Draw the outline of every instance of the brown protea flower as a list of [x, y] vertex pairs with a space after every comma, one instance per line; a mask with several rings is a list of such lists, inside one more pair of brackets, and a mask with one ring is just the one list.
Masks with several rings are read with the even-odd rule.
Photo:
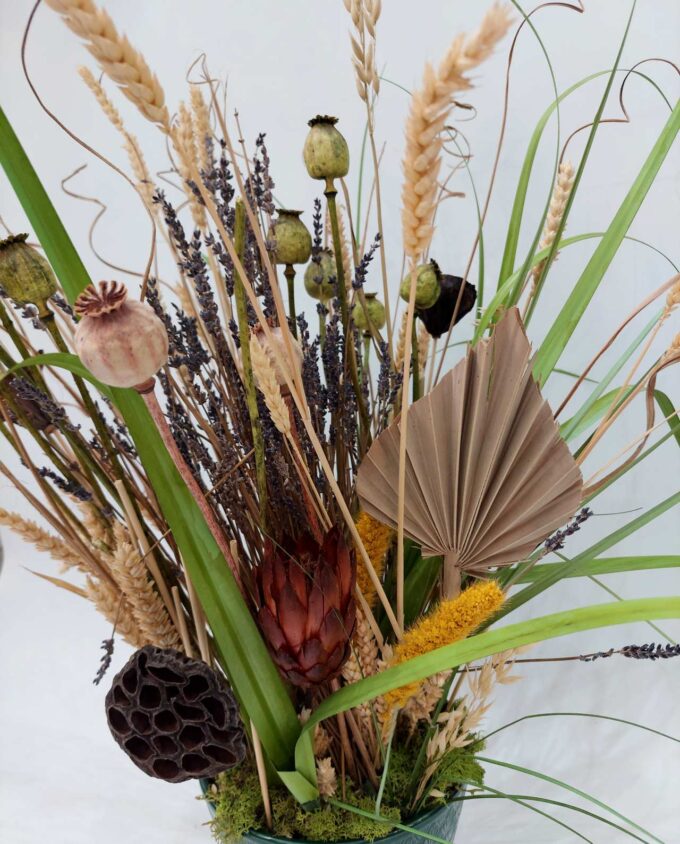
[[320, 684], [337, 676], [350, 653], [350, 644], [355, 624], [356, 609], [354, 595], [356, 576], [356, 563], [353, 551], [349, 549], [339, 529], [334, 527], [325, 536], [320, 546], [308, 533], [294, 541], [289, 538], [278, 544], [266, 540], [264, 559], [257, 572], [261, 605], [257, 615], [257, 621], [270, 649], [273, 658], [283, 676], [296, 686], [306, 687]]

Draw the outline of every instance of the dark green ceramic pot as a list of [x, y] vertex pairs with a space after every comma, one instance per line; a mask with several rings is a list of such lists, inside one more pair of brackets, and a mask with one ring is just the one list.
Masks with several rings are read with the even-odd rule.
[[[409, 825], [423, 833], [434, 836], [449, 842], [453, 842], [463, 804], [461, 800], [430, 811], [423, 814], [411, 821]], [[326, 844], [326, 842], [317, 842], [297, 841], [293, 839], [281, 838], [262, 832], [251, 831], [243, 837], [242, 841], [248, 844]], [[376, 844], [421, 844], [426, 844], [427, 839], [406, 831], [396, 830], [388, 835], [377, 840]], [[342, 842], [342, 844], [365, 844], [362, 840]], [[201, 784], [205, 792], [206, 785], [202, 780]], [[209, 804], [212, 813], [212, 804]]]

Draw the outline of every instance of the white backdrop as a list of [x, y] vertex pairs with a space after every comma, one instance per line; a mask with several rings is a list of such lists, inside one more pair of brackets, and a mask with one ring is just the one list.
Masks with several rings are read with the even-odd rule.
[[[28, 569], [54, 573], [55, 565], [5, 531], [5, 566], [0, 579], [0, 836], [2, 844], [112, 844], [120, 841], [173, 844], [208, 841], [205, 807], [195, 801], [196, 787], [164, 785], [140, 774], [110, 740], [103, 717], [104, 689], [90, 685], [108, 627], [89, 605], [36, 579]], [[186, 67], [205, 50], [213, 75], [229, 75], [230, 106], [239, 108], [247, 140], [266, 130], [278, 197], [289, 207], [307, 208], [307, 223], [318, 187], [305, 177], [300, 152], [308, 118], [319, 111], [339, 115], [356, 161], [364, 122], [349, 63], [346, 13], [340, 0], [220, 2], [213, 0], [110, 0], [104, 4], [160, 76], [172, 110], [185, 94]], [[633, 728], [587, 718], [553, 718], [519, 724], [489, 743], [487, 755], [553, 775], [612, 804], [668, 844], [680, 843], [677, 797], [680, 771], [678, 744]], [[147, 219], [127, 185], [66, 138], [39, 110], [21, 75], [18, 44], [31, 4], [28, 0], [0, 0], [0, 88], [3, 104], [93, 276], [110, 277], [86, 245], [92, 208], [63, 195], [59, 182], [81, 164], [89, 163], [72, 187], [104, 200], [110, 208], [96, 235], [98, 249], [111, 261], [141, 271], [148, 247]], [[501, 690], [489, 718], [490, 729], [523, 714], [552, 711], [594, 712], [629, 719], [680, 736], [678, 661], [647, 663], [617, 658], [590, 664], [526, 666], [522, 683]], [[602, 127], [568, 226], [571, 234], [605, 229], [669, 113], [660, 96], [647, 84], [633, 78], [627, 92], [631, 125]], [[473, 28], [486, 4], [447, 0], [386, 0], [379, 28], [378, 62], [387, 77], [408, 88], [418, 83], [425, 59], [438, 60], [456, 32]], [[39, 10], [28, 53], [34, 79], [52, 110], [90, 143], [126, 166], [117, 140], [76, 74], [77, 65], [88, 62], [87, 54], [49, 9]], [[507, 218], [528, 136], [553, 95], [542, 53], [528, 31], [521, 38], [512, 80], [508, 133], [486, 234], [487, 278], [493, 280], [499, 264]], [[559, 89], [612, 64], [630, 4], [619, 0], [590, 0], [585, 16], [559, 9], [540, 12], [535, 19], [554, 63]], [[629, 310], [673, 272], [665, 259], [638, 244], [625, 243], [563, 358], [562, 366], [577, 371]], [[679, 466], [677, 447], [670, 441], [595, 503], [597, 514], [566, 549], [573, 554], [631, 518], [611, 513], [651, 506], [676, 491]], [[457, 840], [464, 844], [568, 844], [575, 835], [509, 801], [485, 800], [466, 804]], [[390, 275], [396, 288], [399, 270], [399, 170], [407, 95], [385, 82], [378, 107], [378, 139], [385, 144], [383, 185]], [[468, 95], [479, 116], [464, 128], [474, 150], [473, 175], [485, 190], [498, 131], [504, 60], [500, 54], [479, 71], [477, 89]], [[679, 172], [676, 145], [630, 231], [678, 260]], [[680, 44], [680, 4], [675, 0], [640, 0], [622, 63], [626, 67], [647, 56], [677, 57]], [[462, 272], [476, 223], [470, 197], [451, 202], [439, 222], [434, 253], [447, 272]], [[561, 655], [660, 640], [648, 626], [641, 624], [560, 639], [535, 649], [535, 655]], [[530, 336], [538, 342], [591, 253], [593, 242], [573, 247], [561, 256]], [[595, 583], [566, 581], [516, 614], [523, 618], [611, 599]], [[668, 513], [616, 548], [616, 554], [679, 553], [678, 511]], [[669, 571], [605, 577], [607, 585], [625, 598], [679, 593], [678, 574]], [[573, 795], [511, 771], [490, 767], [487, 783], [504, 791], [578, 801]], [[120, 106], [154, 170], [163, 166], [163, 139], [120, 98]], [[590, 119], [604, 85], [600, 80], [566, 102], [561, 115], [566, 132]], [[596, 470], [643, 429], [643, 413], [639, 407], [625, 416], [608, 448], [597, 450], [588, 468]], [[538, 156], [538, 178], [530, 195], [529, 218], [536, 221], [549, 187], [555, 127]], [[625, 834], [570, 812], [555, 813], [599, 844], [627, 841]], [[26, 221], [3, 176], [0, 213], [11, 230], [23, 231]], [[674, 101], [678, 80], [668, 67], [646, 66]], [[2, 480], [0, 502], [28, 514], [24, 501]], [[680, 391], [672, 371], [659, 382], [679, 405]], [[555, 375], [548, 394], [558, 400], [568, 381]], [[661, 351], [678, 327], [677, 318], [657, 340]], [[114, 671], [127, 659], [125, 646], [117, 644]], [[663, 623], [667, 635], [678, 637], [678, 623]], [[577, 158], [584, 141], [580, 139], [571, 152]], [[461, 176], [455, 187], [470, 192]], [[613, 102], [607, 113], [619, 116]]]

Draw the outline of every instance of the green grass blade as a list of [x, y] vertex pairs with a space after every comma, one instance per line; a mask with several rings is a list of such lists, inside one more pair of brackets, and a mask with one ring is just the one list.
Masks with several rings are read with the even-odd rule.
[[314, 729], [315, 725], [325, 719], [407, 684], [505, 650], [578, 632], [637, 621], [666, 618], [680, 618], [680, 596], [631, 600], [578, 608], [486, 631], [459, 642], [434, 650], [341, 689], [327, 698], [319, 705], [303, 728], [303, 735]]
[[644, 834], [659, 844], [664, 844], [663, 841], [624, 815], [598, 799], [587, 793], [558, 779], [534, 770], [510, 763], [492, 759], [487, 757], [477, 757], [480, 762], [510, 769], [544, 781], [562, 788], [590, 802], [613, 815], [635, 829]]
[[660, 390], [654, 390], [654, 397], [664, 418], [667, 419], [670, 429], [679, 446], [680, 446], [680, 420], [678, 413], [669, 397]]
[[336, 799], [330, 799], [328, 802], [332, 805], [347, 811], [378, 822], [391, 826], [415, 836], [427, 840], [437, 842], [437, 844], [451, 844], [447, 839], [428, 833], [411, 826], [404, 824], [383, 816], [377, 813], [373, 813], [368, 811]]
[[[111, 389], [110, 395], [120, 411], [184, 560], [214, 635], [218, 654], [236, 694], [257, 730], [267, 756], [277, 769], [290, 767], [300, 726], [292, 703], [235, 581], [208, 528], [202, 515], [171, 460], [140, 396], [133, 390]], [[0, 161], [70, 302], [91, 282], [86, 270], [40, 181], [4, 114], [0, 108]], [[315, 765], [307, 743], [305, 748], [298, 742], [298, 768], [311, 782], [315, 783]], [[84, 376], [79, 359], [74, 358], [69, 362], [75, 371]], [[69, 365], [57, 356], [47, 356], [57, 365]]]
[[[458, 799], [507, 799], [533, 809], [521, 801], [542, 803], [574, 811], [599, 821], [619, 831], [636, 840], [648, 844], [645, 840], [611, 820], [574, 804], [549, 798], [530, 795], [507, 794], [485, 785], [484, 790], [492, 793], [472, 795]], [[545, 813], [539, 812], [552, 820], [556, 820], [552, 816]], [[580, 838], [585, 837], [574, 830], [572, 830]]]
[[591, 404], [584, 413], [579, 413], [579, 418], [576, 422], [572, 419], [568, 420], [560, 425], [560, 433], [566, 441], [566, 432], [569, 431], [569, 438], [573, 438], [584, 432], [597, 422], [601, 420], [610, 409], [614, 409], [613, 402], [618, 398], [617, 405], [628, 397], [634, 388], [630, 386], [621, 391], [619, 387], [605, 394]]
[[506, 615], [552, 586], [564, 577], [585, 575], [586, 571], [592, 560], [596, 558], [623, 539], [632, 534], [668, 510], [680, 503], [680, 491], [663, 501], [599, 541], [568, 562], [556, 564], [554, 567], [544, 568], [540, 576], [519, 592], [513, 595], [506, 603], [500, 614], [502, 616]]
[[484, 736], [484, 741], [511, 727], [528, 720], [551, 717], [586, 717], [608, 721], [634, 727], [678, 743], [680, 743], [680, 739], [668, 734], [647, 726], [621, 718], [592, 713], [574, 712], [548, 712], [546, 713], [535, 713], [523, 716], [508, 723], [498, 728]]
[[575, 435], [574, 431], [580, 424], [583, 418], [590, 413], [591, 409], [599, 400], [606, 389], [657, 323], [661, 315], [661, 309], [654, 315], [615, 362], [593, 390], [588, 398], [572, 418], [560, 426], [560, 433], [567, 443]]
[[628, 193], [619, 208], [610, 225], [569, 296], [559, 315], [551, 327], [535, 358], [534, 365], [534, 374], [539, 384], [543, 385], [559, 360], [581, 318], [604, 276], [663, 163], [680, 129], [680, 102], [678, 102]]
[[536, 565], [518, 578], [516, 583], [532, 583], [541, 579], [549, 572], [555, 572], [557, 568], [561, 568], [563, 572], [560, 579], [611, 574], [634, 571], [644, 571], [680, 567], [680, 556], [668, 555], [658, 555], [654, 556], [632, 556], [614, 557], [586, 560], [580, 562], [578, 571], [573, 571], [568, 568], [565, 570], [562, 563], [546, 563]]

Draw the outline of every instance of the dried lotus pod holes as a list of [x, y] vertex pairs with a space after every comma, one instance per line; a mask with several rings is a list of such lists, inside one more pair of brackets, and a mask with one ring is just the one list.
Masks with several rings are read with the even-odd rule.
[[108, 725], [116, 741], [137, 766], [148, 775], [171, 782], [182, 782], [191, 778], [212, 777], [242, 761], [246, 748], [244, 734], [235, 700], [225, 681], [204, 663], [189, 659], [177, 651], [147, 646], [136, 652], [114, 679], [105, 701]]

